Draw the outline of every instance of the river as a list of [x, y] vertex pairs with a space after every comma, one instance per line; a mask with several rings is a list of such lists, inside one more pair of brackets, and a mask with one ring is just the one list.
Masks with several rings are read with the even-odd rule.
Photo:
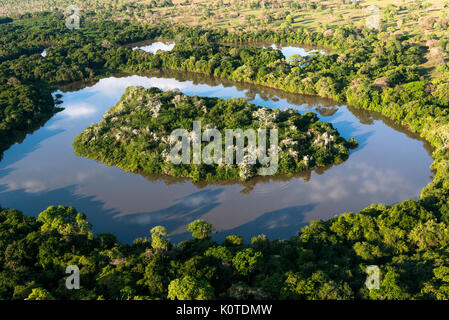
[[[5, 152], [0, 165], [0, 203], [3, 207], [16, 208], [33, 217], [51, 205], [71, 205], [87, 215], [96, 233], [114, 232], [121, 241], [129, 242], [138, 237], [147, 237], [151, 228], [156, 225], [165, 225], [170, 232], [170, 238], [175, 242], [190, 238], [186, 230], [187, 224], [200, 217], [213, 224], [218, 231], [214, 238], [221, 239], [230, 234], [243, 235], [247, 242], [253, 235], [264, 234], [271, 238], [287, 238], [294, 235], [312, 219], [327, 219], [344, 212], [357, 212], [372, 203], [392, 204], [406, 199], [417, 198], [422, 188], [431, 181], [430, 165], [432, 161], [429, 145], [407, 131], [375, 113], [340, 105], [328, 99], [287, 93], [269, 88], [220, 80], [196, 74], [189, 74], [171, 71], [144, 75], [124, 75], [105, 78], [93, 84], [72, 84], [54, 92], [62, 94], [64, 111], [57, 114], [41, 128]], [[131, 85], [154, 86], [164, 90], [178, 88], [185, 94], [220, 98], [242, 97], [257, 105], [282, 108], [290, 106], [302, 112], [316, 112], [322, 121], [331, 122], [346, 139], [353, 137], [359, 142], [359, 147], [351, 152], [349, 159], [342, 164], [290, 177], [269, 177], [255, 179], [245, 183], [197, 185], [190, 182], [163, 177], [146, 177], [74, 155], [72, 144], [74, 138], [90, 124], [100, 121], [103, 114], [119, 100], [126, 88]]]

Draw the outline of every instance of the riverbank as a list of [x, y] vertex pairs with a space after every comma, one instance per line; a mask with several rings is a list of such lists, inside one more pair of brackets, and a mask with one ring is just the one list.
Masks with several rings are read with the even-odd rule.
[[[447, 299], [447, 270], [449, 263], [449, 197], [448, 118], [445, 100], [445, 74], [431, 83], [417, 66], [423, 63], [428, 50], [401, 36], [348, 28], [338, 28], [331, 38], [319, 33], [300, 33], [293, 36], [314, 39], [318, 43], [333, 41], [339, 48], [339, 54], [311, 57], [303, 68], [289, 68], [277, 51], [266, 49], [251, 49], [233, 50], [210, 45], [211, 38], [202, 30], [193, 30], [184, 37], [197, 45], [191, 47], [188, 41], [171, 52], [151, 56], [133, 52], [120, 46], [102, 47], [80, 41], [54, 50], [59, 56], [46, 55], [45, 65], [55, 68], [57, 61], [64, 61], [63, 69], [46, 69], [45, 79], [52, 82], [85, 78], [104, 68], [141, 71], [154, 68], [171, 68], [201, 72], [237, 81], [261, 83], [291, 91], [329, 96], [361, 108], [377, 111], [421, 134], [435, 146], [434, 159], [435, 178], [423, 191], [419, 200], [408, 200], [392, 205], [372, 205], [355, 214], [347, 213], [331, 219], [313, 221], [308, 225], [296, 228], [287, 212], [272, 212], [255, 225], [266, 224], [271, 228], [276, 221], [281, 227], [300, 229], [299, 234], [288, 240], [269, 240], [262, 235], [253, 238], [251, 245], [245, 245], [240, 236], [231, 236], [222, 241], [213, 241], [210, 237], [212, 228], [200, 221], [188, 228], [196, 239], [174, 245], [167, 241], [165, 228], [151, 229], [151, 239], [137, 239], [131, 246], [120, 243], [111, 235], [92, 234], [84, 215], [71, 208], [50, 208], [39, 215], [39, 219], [26, 217], [13, 210], [2, 210], [0, 217], [2, 235], [0, 296], [5, 299], [43, 298], [76, 299], [116, 299], [124, 294], [131, 298], [148, 299], [186, 298], [177, 294], [179, 288], [191, 287], [205, 294], [188, 296], [187, 298], [249, 299]], [[33, 79], [42, 69], [25, 69], [43, 63], [40, 56], [9, 62], [0, 70], [10, 76]], [[64, 287], [64, 267], [73, 264], [80, 264], [85, 285], [84, 290], [67, 292]], [[171, 219], [179, 218], [188, 223], [205, 212], [197, 209], [199, 198], [187, 198], [175, 205], [176, 209], [190, 207], [180, 215], [167, 214]], [[365, 287], [367, 265], [378, 265], [381, 277], [378, 290]], [[22, 196], [29, 194], [40, 199], [39, 184], [27, 184], [34, 192], [23, 193], [17, 198], [20, 204], [30, 203]], [[60, 203], [71, 190], [56, 190], [55, 195]], [[200, 194], [203, 199], [218, 199], [219, 192]], [[66, 117], [62, 130], [66, 131], [75, 120]], [[230, 207], [227, 214], [244, 215]], [[201, 209], [213, 207], [214, 203], [203, 203]], [[51, 182], [51, 173], [39, 181]], [[77, 172], [76, 179], [82, 179], [85, 172]], [[115, 33], [110, 30], [113, 36], [101, 35], [113, 41]], [[287, 219], [269, 219], [280, 214]], [[331, 190], [342, 190], [341, 186], [336, 184]], [[25, 162], [25, 167], [32, 171], [33, 166]], [[97, 204], [96, 199], [83, 199]], [[74, 115], [69, 108], [65, 115]], [[329, 197], [329, 192], [317, 193]], [[411, 159], [403, 159], [404, 166]], [[166, 211], [156, 212], [163, 216]], [[12, 68], [24, 64], [23, 68]], [[51, 164], [54, 173], [57, 168]]]

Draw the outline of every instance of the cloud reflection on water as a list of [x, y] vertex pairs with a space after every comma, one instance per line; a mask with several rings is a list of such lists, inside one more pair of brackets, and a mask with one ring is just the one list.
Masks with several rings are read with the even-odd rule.
[[[342, 212], [357, 211], [374, 202], [383, 202], [388, 204], [415, 197], [429, 180], [431, 159], [420, 142], [378, 120], [372, 120], [372, 113], [356, 113], [348, 108], [325, 105], [322, 99], [306, 97], [271, 91], [267, 88], [214, 82], [209, 84], [205, 79], [184, 79], [132, 76], [120, 78], [113, 77], [101, 80], [92, 86], [72, 92], [62, 92], [65, 111], [59, 113], [42, 128], [26, 138], [24, 142], [5, 152], [4, 159], [0, 164], [0, 204], [5, 207], [11, 207], [23, 210], [26, 214], [33, 215], [53, 204], [73, 205], [79, 210], [86, 213], [98, 231], [116, 233], [121, 240], [129, 241], [137, 237], [148, 236], [149, 228], [158, 224], [167, 226], [176, 240], [186, 239], [185, 226], [194, 219], [204, 218], [221, 231], [218, 236], [234, 233], [250, 236], [263, 233], [278, 237], [288, 237], [296, 233], [300, 227], [312, 219], [327, 218]], [[322, 121], [331, 121], [345, 138], [356, 137], [361, 144], [347, 161], [325, 171], [319, 170], [307, 175], [286, 179], [278, 179], [246, 185], [235, 184], [206, 186], [201, 189], [190, 182], [168, 182], [163, 179], [157, 180], [130, 173], [87, 159], [75, 156], [71, 145], [74, 138], [91, 123], [98, 122], [106, 111], [119, 100], [126, 87], [131, 85], [156, 86], [164, 90], [176, 88], [190, 95], [251, 98], [255, 104], [281, 108], [296, 106], [301, 113], [310, 111], [319, 113]], [[303, 104], [305, 100], [312, 105]]]

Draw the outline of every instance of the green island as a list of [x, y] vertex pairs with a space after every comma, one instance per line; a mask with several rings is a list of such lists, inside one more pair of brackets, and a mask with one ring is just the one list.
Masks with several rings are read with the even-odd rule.
[[[298, 17], [294, 8], [287, 8], [292, 14], [290, 22], [280, 28], [256, 28], [212, 29], [213, 24], [189, 27], [163, 23], [166, 15], [159, 13], [151, 24], [140, 16], [116, 21], [103, 11], [97, 17], [94, 10], [85, 9], [89, 19], [82, 19], [79, 31], [65, 28], [63, 11], [31, 13], [15, 12], [11, 19], [2, 18], [0, 28], [0, 140], [4, 150], [57, 111], [51, 92], [60, 84], [83, 80], [93, 80], [122, 71], [140, 73], [153, 69], [173, 69], [202, 73], [233, 80], [259, 84], [294, 92], [330, 97], [358, 108], [377, 111], [425, 138], [434, 147], [433, 180], [417, 198], [392, 205], [373, 204], [357, 213], [346, 213], [326, 221], [318, 220], [298, 231], [298, 235], [286, 240], [268, 239], [261, 235], [246, 243], [237, 234], [217, 243], [212, 237], [212, 226], [201, 220], [193, 222], [189, 227], [194, 239], [173, 245], [167, 238], [167, 231], [162, 227], [152, 228], [149, 239], [136, 239], [133, 244], [120, 243], [112, 234], [93, 234], [85, 215], [70, 207], [50, 207], [36, 218], [27, 216], [14, 209], [2, 209], [0, 213], [0, 299], [302, 299], [449, 299], [449, 75], [447, 27], [444, 17], [429, 16], [428, 3], [418, 1], [412, 5], [395, 6], [390, 3], [382, 8], [387, 24], [380, 31], [345, 22], [308, 28], [294, 26], [305, 16]], [[248, 44], [265, 41], [322, 46], [334, 49], [334, 54], [305, 56], [293, 65], [283, 59], [279, 50], [244, 46], [236, 48], [226, 44]], [[177, 46], [170, 52], [151, 54], [124, 45], [134, 42], [159, 38], [175, 39]], [[79, 265], [81, 274], [82, 289], [69, 291], [65, 287], [65, 267], [71, 264]], [[380, 289], [369, 289], [365, 287], [367, 265], [378, 265], [381, 272]], [[298, 9], [320, 12], [323, 19], [330, 15], [323, 6], [309, 3]], [[343, 2], [338, 12], [358, 10], [357, 4]], [[47, 46], [51, 46], [45, 58], [38, 54]], [[402, 25], [393, 20], [399, 15], [404, 20]], [[446, 4], [441, 10], [443, 16], [448, 14]], [[213, 19], [210, 14], [203, 13], [206, 21]], [[124, 14], [130, 9], [125, 6], [119, 10]]]
[[[195, 96], [191, 97], [176, 91], [163, 92], [157, 88], [128, 87], [125, 93], [117, 104], [106, 112], [101, 122], [89, 127], [75, 139], [73, 145], [76, 154], [119, 167], [124, 170], [146, 174], [162, 174], [178, 177], [190, 178], [195, 182], [204, 181], [247, 180], [257, 175], [260, 163], [251, 164], [248, 160], [240, 163], [225, 163], [225, 129], [241, 129], [242, 135], [249, 129], [253, 129], [255, 133], [260, 128], [277, 128], [278, 136], [276, 143], [278, 151], [276, 174], [289, 174], [328, 165], [340, 163], [348, 158], [349, 154], [348, 146], [356, 147], [357, 143], [353, 138], [346, 142], [329, 123], [319, 122], [316, 114], [312, 113], [301, 115], [293, 109], [281, 110], [258, 107], [241, 99], [228, 99], [208, 98]], [[223, 137], [219, 147], [221, 151], [219, 163], [206, 164], [203, 159], [200, 164], [193, 164], [190, 155], [188, 163], [173, 164], [169, 156], [174, 144], [170, 139], [170, 135], [174, 130], [181, 129], [192, 130], [194, 121], [199, 121], [204, 130], [197, 132], [204, 137], [206, 128], [217, 129]], [[242, 150], [248, 155], [257, 152], [261, 145], [249, 146], [249, 141], [242, 141]], [[268, 150], [272, 141], [267, 141], [264, 147]], [[202, 141], [202, 150], [210, 142], [208, 138], [207, 143]], [[211, 149], [208, 156], [213, 157], [215, 151]], [[269, 134], [264, 130], [268, 140]]]

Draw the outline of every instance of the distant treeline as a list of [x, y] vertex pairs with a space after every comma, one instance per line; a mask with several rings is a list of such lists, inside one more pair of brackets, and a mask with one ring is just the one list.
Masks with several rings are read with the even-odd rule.
[[[300, 114], [294, 109], [280, 110], [259, 107], [242, 99], [225, 99], [201, 97], [190, 97], [176, 91], [162, 91], [158, 88], [128, 87], [118, 103], [104, 114], [102, 121], [85, 129], [73, 142], [75, 154], [91, 158], [128, 171], [146, 174], [155, 174], [189, 178], [194, 182], [205, 181], [241, 180], [245, 181], [261, 174], [259, 170], [267, 170], [263, 175], [290, 174], [341, 163], [349, 157], [349, 147], [357, 144], [354, 139], [347, 141], [333, 128], [332, 124], [320, 122], [317, 115], [313, 113]], [[171, 139], [171, 133], [178, 129], [183, 129], [192, 134], [198, 134], [200, 149], [199, 154], [201, 163], [192, 163], [194, 156], [190, 149], [183, 151], [188, 163], [175, 164], [171, 151], [175, 144]], [[225, 129], [235, 130], [236, 147], [246, 155], [237, 163], [237, 153], [232, 149], [232, 159], [230, 163], [224, 160], [229, 154], [226, 146]], [[219, 130], [221, 140], [207, 143], [201, 141], [201, 137], [206, 135], [207, 128]], [[262, 142], [257, 129], [264, 129], [266, 141]], [[194, 121], [199, 121], [202, 128], [192, 131]], [[184, 142], [190, 146], [192, 136], [185, 134]], [[276, 129], [276, 137], [271, 137], [271, 129]], [[246, 138], [247, 130], [254, 132], [253, 143], [250, 132]], [[270, 160], [264, 163], [259, 162], [265, 157]], [[208, 164], [204, 158], [212, 160]]]
[[[325, 222], [315, 221], [300, 231], [298, 236], [286, 241], [255, 240], [251, 248], [243, 248], [238, 236], [221, 245], [205, 241], [206, 237], [174, 247], [164, 242], [165, 230], [156, 230], [151, 244], [140, 240], [132, 247], [116, 244], [115, 238], [74, 237], [82, 231], [67, 232], [57, 226], [64, 218], [64, 210], [52, 211], [47, 227], [41, 228], [47, 218], [36, 221], [13, 211], [2, 211], [0, 274], [1, 298], [68, 297], [62, 282], [55, 284], [54, 279], [59, 277], [67, 263], [81, 264], [87, 289], [70, 297], [95, 299], [99, 297], [114, 299], [118, 297], [181, 298], [301, 298], [312, 299], [363, 298], [386, 299], [449, 299], [449, 261], [448, 252], [449, 216], [449, 65], [443, 62], [431, 74], [422, 65], [430, 49], [415, 38], [347, 26], [338, 28], [329, 33], [303, 31], [291, 33], [281, 32], [234, 33], [172, 26], [154, 27], [107, 21], [95, 22], [82, 20], [80, 30], [68, 30], [65, 26], [63, 16], [56, 14], [0, 25], [0, 81], [6, 98], [0, 100], [1, 128], [4, 135], [12, 135], [15, 129], [35, 125], [35, 115], [46, 115], [50, 109], [44, 111], [36, 98], [50, 99], [50, 89], [38, 90], [38, 84], [47, 89], [65, 82], [98, 78], [118, 71], [143, 72], [152, 69], [172, 69], [203, 73], [233, 80], [265, 85], [293, 92], [321, 95], [346, 102], [355, 107], [377, 111], [418, 133], [434, 146], [434, 179], [423, 191], [417, 201], [405, 201], [391, 207], [373, 205], [356, 214], [346, 214]], [[289, 63], [274, 49], [232, 47], [222, 44], [256, 42], [262, 40], [323, 45], [335, 48], [331, 54], [313, 55]], [[124, 46], [128, 43], [154, 38], [171, 38], [177, 43], [171, 52], [151, 54]], [[367, 264], [379, 265], [381, 272], [380, 289], [368, 291], [364, 286]], [[447, 39], [442, 39], [433, 43], [446, 53]], [[39, 54], [42, 49], [51, 46], [45, 58]], [[16, 90], [21, 90], [18, 101], [14, 100]]]

